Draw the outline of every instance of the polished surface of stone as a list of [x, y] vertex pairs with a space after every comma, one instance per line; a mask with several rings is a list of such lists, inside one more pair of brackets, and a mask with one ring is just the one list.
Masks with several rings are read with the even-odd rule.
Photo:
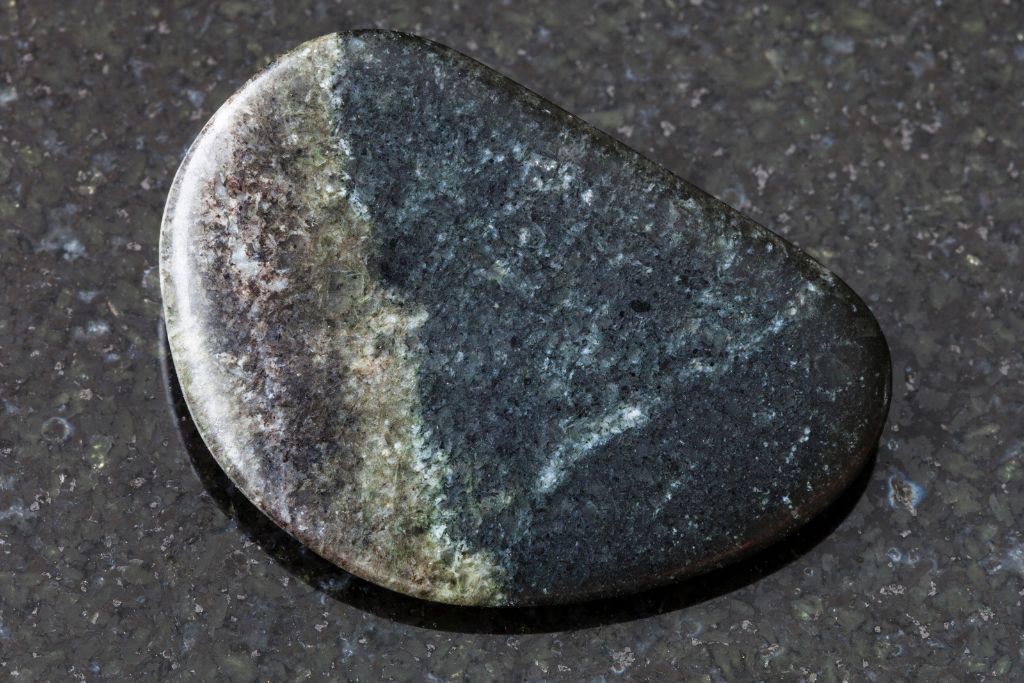
[[163, 226], [161, 268], [168, 337], [185, 400], [214, 457], [258, 507], [323, 556], [364, 578], [417, 597], [468, 605], [561, 603], [632, 592], [723, 564], [764, 546], [822, 510], [863, 467], [880, 434], [889, 402], [889, 349], [868, 307], [836, 277], [791, 244], [585, 123], [466, 56], [412, 35], [378, 30], [325, 36], [293, 49], [227, 101], [194, 142], [171, 188]]

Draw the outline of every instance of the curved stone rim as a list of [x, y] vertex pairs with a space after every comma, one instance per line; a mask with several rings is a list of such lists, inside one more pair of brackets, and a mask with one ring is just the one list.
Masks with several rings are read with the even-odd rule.
[[[861, 297], [841, 279], [787, 239], [736, 210], [730, 209], [747, 223], [769, 233], [833, 277], [837, 285], [856, 303], [868, 311], [884, 350], [884, 392], [879, 412], [877, 434], [866, 436], [840, 477], [835, 477], [828, 486], [819, 487], [804, 504], [800, 518], [782, 517], [753, 534], [757, 540], [689, 565], [684, 570], [669, 574], [653, 575], [628, 590], [582, 590], [548, 599], [540, 595], [529, 601], [482, 603], [470, 600], [444, 599], [389, 574], [332, 551], [312, 534], [295, 528], [276, 506], [268, 504], [258, 485], [223, 452], [226, 446], [203, 417], [202, 401], [187, 382], [181, 382], [182, 395], [199, 433], [215, 459], [229, 477], [260, 511], [291, 535], [331, 562], [363, 579], [391, 590], [422, 599], [462, 606], [518, 606], [572, 603], [643, 591], [700, 574], [739, 560], [776, 543], [818, 515], [863, 471], [884, 429], [891, 402], [892, 390], [891, 354], [881, 326]], [[179, 342], [177, 308], [179, 301], [172, 284], [171, 266], [174, 213], [179, 201], [189, 166], [205, 143], [230, 116], [235, 107], [265, 79], [302, 51], [322, 42], [366, 35], [389, 34], [399, 38], [433, 45], [437, 49], [458, 53], [454, 49], [409, 33], [371, 29], [326, 34], [291, 49], [259, 71], [226, 100], [199, 132], [183, 158], [170, 189], [161, 224], [159, 255], [163, 308], [172, 360], [180, 377], [190, 373], [189, 351]], [[518, 95], [524, 92], [538, 99], [577, 131], [583, 131], [605, 144], [639, 158], [651, 172], [706, 201], [720, 201], [607, 133], [466, 55], [457, 53], [493, 76], [493, 81]]]

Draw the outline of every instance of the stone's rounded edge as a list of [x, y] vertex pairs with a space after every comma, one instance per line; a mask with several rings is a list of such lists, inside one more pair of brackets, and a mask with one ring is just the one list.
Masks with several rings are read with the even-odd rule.
[[218, 134], [219, 128], [231, 122], [241, 104], [254, 93], [263, 79], [269, 78], [293, 59], [319, 44], [374, 35], [381, 37], [386, 36], [423, 43], [430, 42], [411, 34], [377, 29], [362, 29], [351, 31], [330, 33], [307, 41], [286, 52], [255, 74], [224, 102], [202, 128], [186, 152], [174, 176], [162, 216], [158, 250], [161, 294], [167, 341], [183, 399], [198, 432], [218, 464], [229, 478], [261, 512], [269, 517], [274, 523], [322, 557], [355, 576], [385, 589], [418, 599], [464, 607], [501, 607], [510, 605], [501, 594], [488, 602], [458, 599], [426, 590], [396, 574], [382, 572], [367, 563], [338, 552], [322, 539], [291, 524], [290, 511], [263, 495], [261, 482], [224, 451], [231, 449], [206, 408], [211, 402], [201, 398], [188, 378], [197, 375], [195, 366], [199, 359], [182, 345], [181, 337], [189, 334], [182, 327], [181, 305], [182, 301], [169, 263], [180, 250], [175, 248], [175, 238], [183, 238], [179, 231], [191, 226], [189, 222], [176, 224], [176, 219], [191, 210], [187, 197], [182, 197], [182, 189], [188, 176], [202, 157], [205, 144], [225, 150], [228, 135]]
[[[287, 522], [273, 506], [268, 505], [258, 486], [237, 463], [235, 458], [225, 455], [224, 450], [231, 447], [223, 439], [224, 431], [210, 413], [210, 406], [221, 403], [202, 400], [197, 394], [192, 378], [198, 376], [206, 377], [213, 368], [194, 347], [198, 342], [193, 321], [192, 301], [186, 292], [183, 297], [180, 290], [188, 285], [175, 280], [173, 261], [187, 258], [187, 245], [192, 242], [194, 222], [189, 219], [196, 209], [193, 193], [182, 194], [186, 183], [199, 181], [194, 176], [201, 173], [207, 178], [222, 162], [220, 157], [227, 153], [229, 136], [219, 129], [229, 128], [240, 107], [254, 92], [259, 82], [270, 75], [304, 46], [299, 46], [276, 59], [251, 77], [223, 103], [204, 125], [188, 148], [174, 176], [163, 212], [158, 246], [160, 283], [166, 338], [183, 399], [197, 430], [216, 461], [232, 481], [264, 513], [275, 512], [271, 516], [279, 526], [286, 529]], [[204, 152], [217, 153], [215, 158], [204, 158]], [[193, 168], [203, 162], [207, 168]]]
[[887, 392], [877, 429], [873, 435], [863, 439], [864, 446], [852, 454], [843, 475], [834, 479], [829, 486], [819, 488], [815, 496], [801, 507], [799, 518], [780, 516], [772, 523], [760, 530], [753, 541], [736, 546], [716, 555], [712, 555], [699, 562], [689, 564], [677, 571], [652, 575], [648, 580], [639, 582], [635, 581], [627, 588], [583, 590], [553, 598], [540, 594], [531, 594], [530, 599], [518, 599], [514, 596], [498, 607], [528, 607], [565, 605], [623, 597], [661, 588], [686, 579], [692, 579], [751, 557], [783, 540], [809, 523], [828, 509], [830, 505], [850, 487], [864, 471], [884, 430], [889, 403]]
[[357, 576], [390, 590], [420, 599], [467, 607], [517, 607], [562, 604], [621, 596], [644, 591], [682, 579], [698, 575], [746, 557], [780, 540], [824, 510], [862, 471], [883, 429], [891, 398], [891, 356], [880, 325], [870, 309], [849, 285], [789, 240], [750, 218], [586, 121], [469, 56], [436, 42], [405, 32], [376, 29], [361, 29], [328, 34], [306, 42], [287, 52], [256, 74], [225, 102], [204, 126], [186, 153], [175, 175], [162, 218], [159, 249], [160, 281], [170, 348], [178, 373], [188, 375], [190, 362], [173, 332], [178, 324], [178, 300], [166, 263], [174, 254], [170, 236], [179, 206], [182, 182], [204, 141], [262, 79], [273, 73], [294, 56], [322, 41], [374, 37], [405, 40], [453, 54], [472, 63], [477, 73], [486, 76], [490, 82], [511, 89], [514, 96], [525, 96], [550, 108], [550, 112], [565, 124], [601, 143], [616, 147], [637, 159], [650, 171], [675, 185], [683, 196], [724, 209], [739, 222], [782, 242], [797, 255], [833, 277], [841, 290], [863, 308], [876, 329], [884, 367], [884, 386], [876, 433], [872, 436], [865, 433], [862, 448], [854, 454], [842, 477], [837, 477], [830, 486], [821, 490], [803, 507], [800, 519], [781, 519], [778, 524], [763, 530], [757, 542], [734, 548], [669, 574], [654, 575], [627, 588], [593, 589], [551, 598], [536, 592], [520, 599], [513, 594], [494, 602], [461, 601], [442, 598], [430, 592], [342, 556], [319, 539], [291, 526], [286, 510], [270, 504], [261, 494], [259, 484], [231, 459], [223, 457], [222, 443], [204, 411], [196, 412], [200, 402], [182, 382], [182, 394], [203, 439], [227, 474], [254, 503], [277, 524], [326, 559]]
[[[517, 600], [514, 595], [507, 606], [522, 607], [560, 605], [616, 598], [656, 589], [682, 580], [694, 578], [750, 557], [774, 545], [805, 526], [829, 508], [857, 479], [864, 472], [883, 433], [891, 404], [892, 365], [891, 354], [884, 332], [876, 316], [854, 289], [832, 271], [796, 245], [729, 207], [738, 216], [750, 226], [781, 240], [804, 267], [819, 271], [832, 282], [835, 290], [832, 295], [858, 308], [857, 318], [869, 322], [874, 334], [865, 335], [878, 379], [874, 386], [878, 391], [877, 411], [869, 429], [862, 430], [857, 448], [852, 449], [844, 463], [842, 474], [830, 480], [799, 506], [799, 515], [779, 514], [750, 537], [754, 540], [742, 545], [737, 545], [674, 571], [652, 574], [644, 581], [633, 580], [629, 588], [590, 589], [559, 595], [555, 600], [541, 594], [531, 594], [529, 599]], [[712, 201], [720, 202], [711, 195], [707, 195]]]
[[336, 32], [317, 37], [301, 44], [279, 56], [252, 76], [227, 98], [201, 128], [187, 149], [174, 175], [163, 210], [158, 245], [161, 294], [164, 304], [163, 309], [166, 316], [174, 301], [168, 302], [169, 288], [167, 282], [167, 272], [164, 259], [170, 255], [169, 233], [170, 229], [169, 224], [173, 221], [182, 185], [189, 166], [196, 156], [198, 149], [216, 126], [220, 118], [228, 116], [236, 106], [239, 100], [243, 99], [259, 81], [275, 71], [283, 63], [306, 49], [322, 42], [338, 39], [346, 34]]
[[[514, 595], [507, 606], [520, 607], [561, 605], [617, 598], [657, 589], [682, 580], [691, 579], [746, 559], [780, 542], [806, 525], [828, 509], [863, 473], [884, 431], [892, 399], [892, 367], [891, 352], [880, 322], [860, 295], [838, 275], [797, 245], [670, 172], [658, 167], [671, 175], [676, 182], [703, 195], [706, 199], [725, 207], [745, 226], [758, 232], [762, 237], [780, 242], [788, 249], [793, 260], [792, 267], [800, 268], [805, 280], [824, 279], [831, 284], [830, 296], [855, 307], [857, 313], [849, 319], [865, 321], [873, 333], [861, 335], [867, 355], [874, 361], [868, 370], [873, 370], [877, 378], [871, 388], [877, 395], [876, 411], [869, 426], [860, 432], [857, 446], [849, 450], [841, 473], [817, 488], [799, 507], [799, 515], [782, 514], [767, 520], [765, 525], [750, 535], [751, 541], [742, 545], [736, 545], [670, 572], [653, 573], [644, 581], [632, 580], [628, 588], [588, 589], [562, 594], [553, 599], [543, 594], [531, 593], [527, 599], [518, 600]], [[639, 156], [639, 152], [626, 147]]]

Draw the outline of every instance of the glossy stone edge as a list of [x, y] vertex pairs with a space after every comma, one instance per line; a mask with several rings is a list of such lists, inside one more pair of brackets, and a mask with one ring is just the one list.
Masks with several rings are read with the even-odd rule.
[[171, 186], [161, 223], [160, 244], [160, 282], [172, 361], [180, 374], [185, 369], [175, 360], [186, 352], [174, 342], [175, 309], [176, 303], [165, 264], [166, 256], [170, 251], [167, 235], [183, 180], [183, 174], [206, 136], [212, 131], [221, 112], [227, 110], [251, 87], [296, 54], [316, 43], [371, 34], [389, 34], [399, 39], [430, 45], [439, 51], [455, 53], [473, 65], [490, 83], [517, 98], [530, 98], [539, 103], [564, 125], [590, 138], [590, 143], [609, 146], [618, 153], [634, 156], [652, 176], [681, 190], [711, 210], [724, 210], [748, 225], [765, 231], [834, 279], [838, 286], [869, 313], [884, 351], [885, 390], [879, 412], [877, 434], [865, 436], [863, 443], [843, 471], [844, 476], [833, 479], [830, 486], [817, 488], [813, 496], [801, 508], [799, 516], [782, 516], [777, 523], [758, 529], [751, 542], [689, 565], [671, 574], [651, 575], [628, 591], [587, 590], [550, 599], [540, 596], [535, 600], [513, 602], [499, 595], [487, 602], [450, 596], [446, 599], [369, 567], [364, 567], [326, 546], [312, 534], [295, 528], [279, 506], [270, 504], [247, 474], [217, 450], [219, 443], [191, 395], [186, 377], [181, 380], [182, 395], [200, 434], [218, 463], [230, 478], [260, 510], [291, 535], [331, 562], [361, 578], [389, 589], [423, 599], [463, 606], [518, 606], [572, 603], [646, 590], [730, 564], [777, 542], [823, 511], [863, 471], [884, 429], [892, 395], [891, 355], [881, 326], [861, 297], [841, 279], [796, 245], [648, 158], [612, 136], [480, 62], [449, 47], [409, 33], [374, 29], [363, 29], [324, 35], [301, 44], [283, 54], [246, 81], [217, 111], [200, 131], [182, 159]]

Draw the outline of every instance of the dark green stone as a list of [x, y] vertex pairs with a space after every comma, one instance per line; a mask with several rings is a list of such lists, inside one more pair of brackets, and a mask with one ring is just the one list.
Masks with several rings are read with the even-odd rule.
[[185, 158], [169, 197], [162, 235], [161, 272], [170, 344], [186, 400], [216, 460], [262, 510], [316, 551], [352, 572], [399, 591], [446, 602], [492, 605], [561, 602], [634, 591], [722, 564], [770, 543], [822, 509], [862, 468], [878, 437], [888, 408], [890, 371], [886, 341], [868, 308], [844, 283], [791, 244], [566, 112], [460, 53], [409, 35], [373, 31], [327, 36], [295, 49], [250, 82], [215, 115]]

